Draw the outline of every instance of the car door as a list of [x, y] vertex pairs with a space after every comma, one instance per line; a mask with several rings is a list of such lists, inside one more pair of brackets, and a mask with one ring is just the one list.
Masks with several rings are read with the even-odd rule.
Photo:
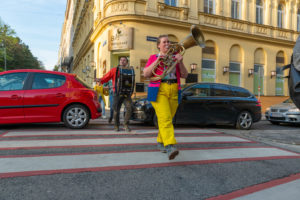
[[24, 121], [23, 98], [24, 92], [24, 88], [25, 84], [28, 74], [27, 72], [20, 72], [16, 73], [12, 73], [0, 75], [0, 122], [1, 124], [10, 123], [21, 123]]
[[66, 77], [62, 75], [53, 74], [49, 73], [33, 73], [30, 80], [31, 82], [31, 89], [24, 92], [24, 110], [25, 118], [27, 122], [49, 122], [60, 121], [60, 111], [63, 104], [66, 100], [67, 96], [67, 88], [65, 83], [66, 81]]
[[176, 123], [181, 124], [202, 124], [206, 121], [205, 117], [208, 113], [207, 107], [205, 106], [206, 104], [207, 99], [209, 99], [210, 93], [210, 86], [209, 84], [205, 84], [197, 83], [199, 84], [195, 84], [190, 87], [183, 90], [182, 96], [182, 100], [178, 108], [176, 115]]
[[232, 104], [232, 99], [234, 98], [234, 94], [232, 90], [228, 86], [221, 84], [213, 84], [212, 87], [212, 98], [207, 102], [207, 106], [211, 117], [211, 122], [216, 123], [230, 123], [234, 121], [235, 120], [236, 110]]

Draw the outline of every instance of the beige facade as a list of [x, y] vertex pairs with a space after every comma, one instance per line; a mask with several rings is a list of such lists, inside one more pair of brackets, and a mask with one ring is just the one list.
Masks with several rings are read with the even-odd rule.
[[77, 74], [87, 81], [91, 86], [95, 77], [100, 78], [111, 68], [117, 66], [119, 56], [129, 56], [130, 65], [134, 67], [136, 75], [136, 82], [147, 82], [142, 75], [142, 71], [149, 56], [158, 52], [156, 46], [155, 38], [162, 34], [169, 34], [171, 40], [179, 42], [190, 33], [189, 29], [192, 24], [198, 25], [204, 34], [206, 47], [203, 49], [199, 47], [194, 47], [187, 50], [184, 56], [184, 63], [190, 73], [190, 64], [197, 63], [197, 68], [192, 72], [198, 75], [198, 81], [207, 81], [237, 85], [248, 89], [257, 95], [270, 96], [288, 96], [287, 80], [281, 77], [287, 74], [281, 74], [279, 69], [290, 61], [293, 47], [298, 36], [299, 12], [299, 0], [294, 0], [69, 0], [68, 4], [73, 3], [72, 27], [72, 43], [73, 53], [72, 72]]

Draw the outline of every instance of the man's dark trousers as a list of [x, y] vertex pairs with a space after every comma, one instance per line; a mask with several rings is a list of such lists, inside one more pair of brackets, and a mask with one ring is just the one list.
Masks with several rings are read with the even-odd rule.
[[126, 126], [128, 126], [130, 118], [131, 118], [132, 108], [132, 103], [131, 96], [127, 95], [129, 96], [118, 95], [114, 95], [113, 99], [114, 109], [114, 114], [115, 126], [118, 126], [119, 128], [120, 122], [120, 111], [122, 103], [124, 103], [126, 112], [125, 111], [124, 124]]

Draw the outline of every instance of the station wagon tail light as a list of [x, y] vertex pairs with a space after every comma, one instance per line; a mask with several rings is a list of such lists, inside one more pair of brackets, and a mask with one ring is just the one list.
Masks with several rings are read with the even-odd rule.
[[258, 100], [256, 103], [257, 103], [256, 107], [257, 106], [261, 107], [261, 101]]

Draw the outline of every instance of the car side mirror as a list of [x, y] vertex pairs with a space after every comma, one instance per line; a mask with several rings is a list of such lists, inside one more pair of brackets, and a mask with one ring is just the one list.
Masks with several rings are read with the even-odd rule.
[[193, 96], [193, 92], [189, 91], [190, 92], [184, 92], [182, 95], [183, 98], [186, 99], [186, 97], [191, 96]]

